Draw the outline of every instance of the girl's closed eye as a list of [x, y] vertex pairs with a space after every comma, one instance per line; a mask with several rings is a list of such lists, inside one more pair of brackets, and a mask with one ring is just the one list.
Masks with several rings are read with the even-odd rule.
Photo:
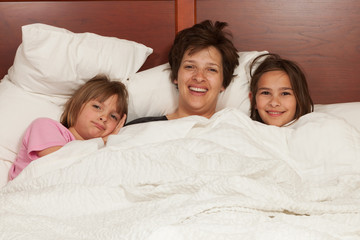
[[100, 102], [96, 100], [91, 100], [90, 102], [92, 107], [97, 110], [102, 110], [103, 106], [104, 105]]
[[111, 114], [111, 118], [115, 120], [116, 121], [118, 121], [119, 120], [119, 116], [114, 114]]
[[99, 110], [100, 109], [102, 108], [97, 104], [93, 104], [92, 107]]

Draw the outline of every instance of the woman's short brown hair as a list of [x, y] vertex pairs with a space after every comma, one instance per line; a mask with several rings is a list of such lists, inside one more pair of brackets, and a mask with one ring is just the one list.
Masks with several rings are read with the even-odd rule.
[[66, 127], [68, 128], [72, 127], [76, 123], [78, 116], [81, 111], [83, 106], [91, 100], [96, 99], [102, 102], [106, 101], [110, 97], [114, 95], [118, 96], [117, 101], [117, 107], [116, 111], [120, 114], [121, 117], [128, 112], [128, 93], [126, 88], [124, 84], [120, 82], [116, 81], [110, 81], [108, 77], [104, 75], [98, 75], [93, 78], [80, 87], [67, 102], [63, 113], [61, 116], [60, 122]]
[[278, 54], [268, 53], [259, 56], [255, 58], [250, 66], [251, 78], [250, 87], [250, 91], [252, 95], [250, 111], [250, 117], [254, 120], [261, 122], [263, 122], [256, 108], [256, 96], [258, 89], [258, 82], [263, 74], [267, 72], [274, 71], [282, 71], [286, 73], [289, 77], [290, 81], [296, 101], [296, 110], [294, 119], [296, 120], [302, 116], [313, 111], [314, 105], [309, 92], [306, 78], [304, 73], [296, 62], [281, 58]]
[[217, 21], [213, 24], [209, 19], [204, 21], [184, 30], [180, 31], [176, 36], [170, 51], [169, 54], [169, 62], [171, 69], [171, 81], [174, 82], [178, 77], [178, 71], [180, 67], [182, 59], [186, 51], [190, 49], [190, 54], [192, 54], [212, 46], [216, 48], [221, 53], [223, 69], [223, 87], [227, 88], [234, 76], [233, 74], [234, 70], [239, 64], [238, 55], [237, 50], [230, 39], [232, 37], [231, 33], [223, 30], [228, 24], [225, 22], [221, 22]]

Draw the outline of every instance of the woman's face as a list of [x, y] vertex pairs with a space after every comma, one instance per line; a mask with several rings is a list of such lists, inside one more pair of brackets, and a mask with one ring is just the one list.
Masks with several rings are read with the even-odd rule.
[[282, 126], [290, 122], [294, 119], [296, 111], [296, 99], [288, 76], [285, 72], [281, 71], [271, 71], [263, 74], [260, 78], [258, 82], [258, 89], [255, 97], [256, 101], [256, 108], [263, 122], [269, 125]]
[[178, 117], [182, 117], [192, 115], [198, 115], [210, 118], [215, 112], [215, 110], [219, 93], [224, 90], [223, 83], [223, 70], [221, 53], [215, 47], [210, 47], [191, 54], [193, 55], [189, 55], [189, 50], [186, 51], [182, 59], [178, 73], [178, 78], [173, 82], [178, 85], [179, 93], [179, 106], [177, 110]]

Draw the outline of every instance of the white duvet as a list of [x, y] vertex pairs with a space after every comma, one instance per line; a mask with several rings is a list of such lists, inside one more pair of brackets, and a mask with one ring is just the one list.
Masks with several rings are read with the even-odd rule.
[[72, 142], [56, 152], [33, 162], [14, 180], [0, 190], [0, 239], [42, 239], [60, 240], [125, 239], [145, 240], [176, 239], [287, 239], [322, 239], [327, 240], [338, 239], [351, 240], [360, 239], [360, 133], [344, 121], [321, 113], [312, 113], [305, 116], [290, 127], [280, 128], [261, 124], [253, 121], [238, 110], [226, 109], [216, 113], [210, 120], [197, 116], [175, 120], [133, 125], [123, 128], [119, 135], [110, 137], [107, 146], [103, 146], [100, 139]]

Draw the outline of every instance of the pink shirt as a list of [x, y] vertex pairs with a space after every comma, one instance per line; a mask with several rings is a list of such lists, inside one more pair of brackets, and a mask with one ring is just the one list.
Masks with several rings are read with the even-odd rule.
[[75, 140], [75, 138], [71, 132], [65, 127], [60, 123], [54, 120], [47, 118], [39, 118], [34, 120], [27, 129], [23, 138], [21, 146], [16, 159], [9, 171], [9, 179], [11, 180], [15, 178], [30, 162], [39, 158], [38, 152], [46, 149], [50, 147], [59, 146], [63, 146], [67, 143], [71, 141]]

